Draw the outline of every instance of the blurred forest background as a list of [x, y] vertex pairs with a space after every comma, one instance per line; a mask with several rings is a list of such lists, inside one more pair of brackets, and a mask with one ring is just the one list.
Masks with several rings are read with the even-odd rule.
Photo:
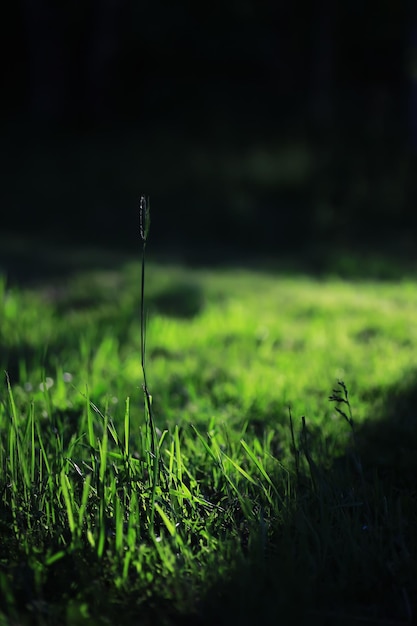
[[101, 245], [129, 250], [138, 245], [138, 198], [143, 192], [152, 198], [152, 242], [156, 249], [276, 254], [287, 251], [300, 255], [306, 246], [344, 246], [412, 254], [417, 234], [417, 3], [413, 0], [321, 0], [284, 2], [280, 0], [213, 0], [204, 4], [179, 0], [94, 0], [50, 2], [46, 0], [14, 0], [2, 17], [3, 95], [1, 101], [1, 241], [29, 235], [57, 243]]

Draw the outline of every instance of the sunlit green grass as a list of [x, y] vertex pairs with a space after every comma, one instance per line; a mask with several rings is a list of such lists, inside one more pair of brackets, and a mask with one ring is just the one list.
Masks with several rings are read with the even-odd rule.
[[[206, 623], [276, 619], [286, 613], [297, 623], [351, 623], [356, 618], [409, 620], [413, 606], [416, 542], [409, 530], [417, 514], [411, 474], [415, 469], [415, 408], [412, 394], [417, 368], [417, 284], [410, 279], [396, 282], [355, 281], [233, 269], [195, 270], [154, 264], [147, 267], [147, 372], [162, 464], [155, 484], [149, 431], [143, 399], [140, 348], [140, 266], [134, 263], [119, 271], [82, 273], [28, 290], [9, 288], [4, 280], [0, 295], [0, 359], [11, 385], [3, 384], [0, 405], [2, 488], [1, 520], [3, 541], [0, 576], [6, 614], [27, 624], [36, 614], [40, 623], [106, 623], [118, 616], [123, 623], [173, 622], [187, 617]], [[347, 405], [328, 400], [340, 378], [348, 385], [358, 449], [352, 450], [352, 429], [336, 408], [347, 411]], [[402, 449], [406, 486], [398, 483], [395, 449]], [[384, 438], [385, 423], [393, 424]], [[291, 433], [289, 411], [295, 428]]]
[[[175, 421], [188, 419], [194, 408], [200, 413], [201, 404], [248, 419], [252, 408], [266, 417], [274, 407], [291, 405], [295, 414], [305, 413], [312, 421], [321, 420], [329, 413], [326, 398], [337, 378], [347, 379], [356, 408], [357, 419], [369, 418], [370, 404], [365, 400], [370, 388], [384, 390], [417, 365], [416, 284], [410, 282], [398, 283], [346, 282], [338, 280], [316, 281], [309, 278], [290, 278], [245, 271], [195, 271], [151, 266], [148, 271], [149, 294], [147, 336], [149, 374], [156, 401], [162, 404], [158, 417], [164, 423], [172, 417]], [[2, 314], [2, 347], [16, 355], [33, 354], [32, 367], [20, 384], [37, 388], [45, 375], [55, 381], [50, 391], [52, 400], [64, 404], [68, 398], [77, 403], [77, 395], [70, 386], [60, 384], [59, 371], [71, 373], [73, 385], [84, 388], [87, 383], [95, 399], [124, 402], [125, 396], [140, 396], [141, 377], [139, 347], [139, 267], [131, 266], [123, 273], [85, 275], [58, 287], [44, 287], [36, 293], [6, 293]], [[17, 360], [22, 371], [24, 358]]]

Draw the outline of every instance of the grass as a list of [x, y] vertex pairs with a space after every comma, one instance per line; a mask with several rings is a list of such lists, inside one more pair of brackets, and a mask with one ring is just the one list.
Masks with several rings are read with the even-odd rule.
[[411, 278], [393, 281], [356, 280], [233, 269], [195, 269], [151, 263], [146, 267], [146, 329], [141, 323], [141, 266], [135, 261], [118, 270], [75, 272], [62, 283], [56, 279], [27, 288], [11, 287], [4, 278], [0, 292], [0, 361], [7, 374], [2, 387], [0, 409], [0, 624], [218, 624], [235, 623], [336, 624], [408, 624], [416, 618], [416, 471], [417, 329], [415, 322], [417, 284]]

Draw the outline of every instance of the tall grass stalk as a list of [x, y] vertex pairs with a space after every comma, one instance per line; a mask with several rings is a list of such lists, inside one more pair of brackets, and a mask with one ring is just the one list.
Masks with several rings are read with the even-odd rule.
[[141, 334], [140, 338], [141, 358], [141, 362], [143, 381], [142, 389], [144, 393], [146, 422], [149, 435], [150, 450], [149, 463], [149, 475], [151, 478], [151, 496], [150, 519], [150, 526], [153, 534], [154, 528], [155, 498], [158, 482], [160, 466], [159, 457], [159, 446], [156, 445], [156, 430], [153, 417], [152, 406], [152, 400], [147, 381], [146, 364], [146, 323], [145, 300], [145, 280], [146, 248], [150, 227], [150, 206], [149, 199], [141, 195], [139, 208], [140, 216], [140, 235], [142, 243], [141, 278], [140, 317], [140, 324]]

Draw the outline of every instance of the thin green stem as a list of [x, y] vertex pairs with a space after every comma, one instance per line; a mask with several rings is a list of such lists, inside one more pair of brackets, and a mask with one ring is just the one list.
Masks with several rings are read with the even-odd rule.
[[148, 388], [146, 370], [146, 329], [145, 306], [145, 286], [146, 246], [150, 224], [149, 202], [143, 195], [140, 200], [140, 232], [142, 243], [141, 284], [140, 318], [141, 338], [141, 361], [143, 380], [143, 388], [147, 421], [150, 433], [150, 451], [152, 471], [151, 496], [151, 513], [150, 524], [152, 530], [154, 523], [154, 517], [156, 490], [158, 482], [159, 462], [159, 448], [156, 444], [156, 432], [153, 417], [151, 396]]

